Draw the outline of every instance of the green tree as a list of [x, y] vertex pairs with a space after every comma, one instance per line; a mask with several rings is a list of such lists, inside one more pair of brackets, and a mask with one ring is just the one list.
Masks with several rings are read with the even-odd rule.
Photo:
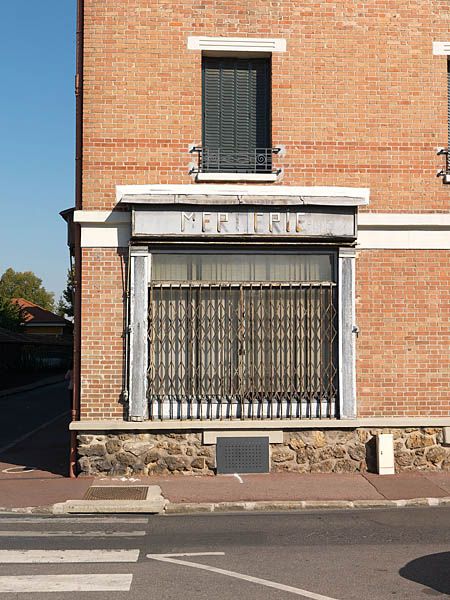
[[74, 280], [74, 268], [70, 268], [67, 273], [67, 282], [66, 287], [63, 291], [58, 303], [56, 311], [61, 316], [74, 317], [74, 307], [73, 303], [74, 297], [74, 287], [75, 289]]
[[21, 316], [21, 312], [18, 306], [11, 303], [9, 299], [5, 299], [0, 296], [0, 327], [13, 331], [18, 331], [20, 327], [22, 320]]
[[15, 272], [12, 268], [8, 268], [0, 278], [0, 297], [3, 302], [9, 301], [14, 298], [23, 298], [49, 310], [54, 310], [54, 294], [46, 290], [42, 284], [42, 280], [31, 271], [21, 272]]

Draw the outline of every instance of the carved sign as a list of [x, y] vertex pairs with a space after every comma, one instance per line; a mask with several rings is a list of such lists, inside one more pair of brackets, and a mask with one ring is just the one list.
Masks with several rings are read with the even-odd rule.
[[336, 210], [302, 207], [302, 211], [288, 210], [267, 210], [261, 209], [245, 211], [231, 211], [208, 208], [201, 211], [188, 209], [180, 210], [133, 210], [133, 237], [167, 237], [186, 237], [222, 237], [233, 236], [258, 237], [262, 236], [287, 237], [325, 237], [352, 238], [356, 237], [354, 212], [351, 208]]

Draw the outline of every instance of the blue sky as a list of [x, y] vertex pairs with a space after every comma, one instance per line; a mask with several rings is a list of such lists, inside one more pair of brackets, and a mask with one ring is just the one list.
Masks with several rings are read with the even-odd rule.
[[41, 278], [46, 289], [55, 292], [56, 302], [65, 286], [69, 261], [65, 225], [58, 212], [74, 204], [75, 101], [74, 92], [76, 12], [76, 0], [16, 0], [2, 3], [2, 24], [0, 40], [1, 77], [0, 82], [0, 208], [0, 275], [8, 266], [18, 271], [32, 270]]

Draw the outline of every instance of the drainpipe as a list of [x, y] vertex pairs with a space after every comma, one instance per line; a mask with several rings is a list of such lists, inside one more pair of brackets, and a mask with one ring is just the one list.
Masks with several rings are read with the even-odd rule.
[[[82, 210], [82, 170], [83, 130], [83, 61], [84, 39], [84, 0], [78, 0], [77, 5], [76, 57], [76, 73], [75, 84], [76, 106], [76, 145], [75, 202], [75, 210]], [[75, 222], [74, 226], [75, 266], [74, 288], [75, 286], [74, 320], [75, 324], [74, 331], [73, 380], [73, 390], [71, 420], [76, 422], [80, 417], [80, 360], [81, 338], [81, 225]], [[69, 477], [76, 477], [77, 441], [77, 435], [75, 431], [70, 431], [70, 448]]]

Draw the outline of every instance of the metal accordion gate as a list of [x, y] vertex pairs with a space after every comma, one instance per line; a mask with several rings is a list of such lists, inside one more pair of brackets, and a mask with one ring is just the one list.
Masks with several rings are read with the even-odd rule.
[[249, 283], [196, 281], [192, 282], [152, 282], [149, 287], [148, 343], [149, 353], [147, 396], [150, 419], [202, 419], [206, 420], [235, 419], [273, 419], [332, 418], [337, 416], [337, 285], [331, 281], [288, 283], [261, 282], [253, 281]]

